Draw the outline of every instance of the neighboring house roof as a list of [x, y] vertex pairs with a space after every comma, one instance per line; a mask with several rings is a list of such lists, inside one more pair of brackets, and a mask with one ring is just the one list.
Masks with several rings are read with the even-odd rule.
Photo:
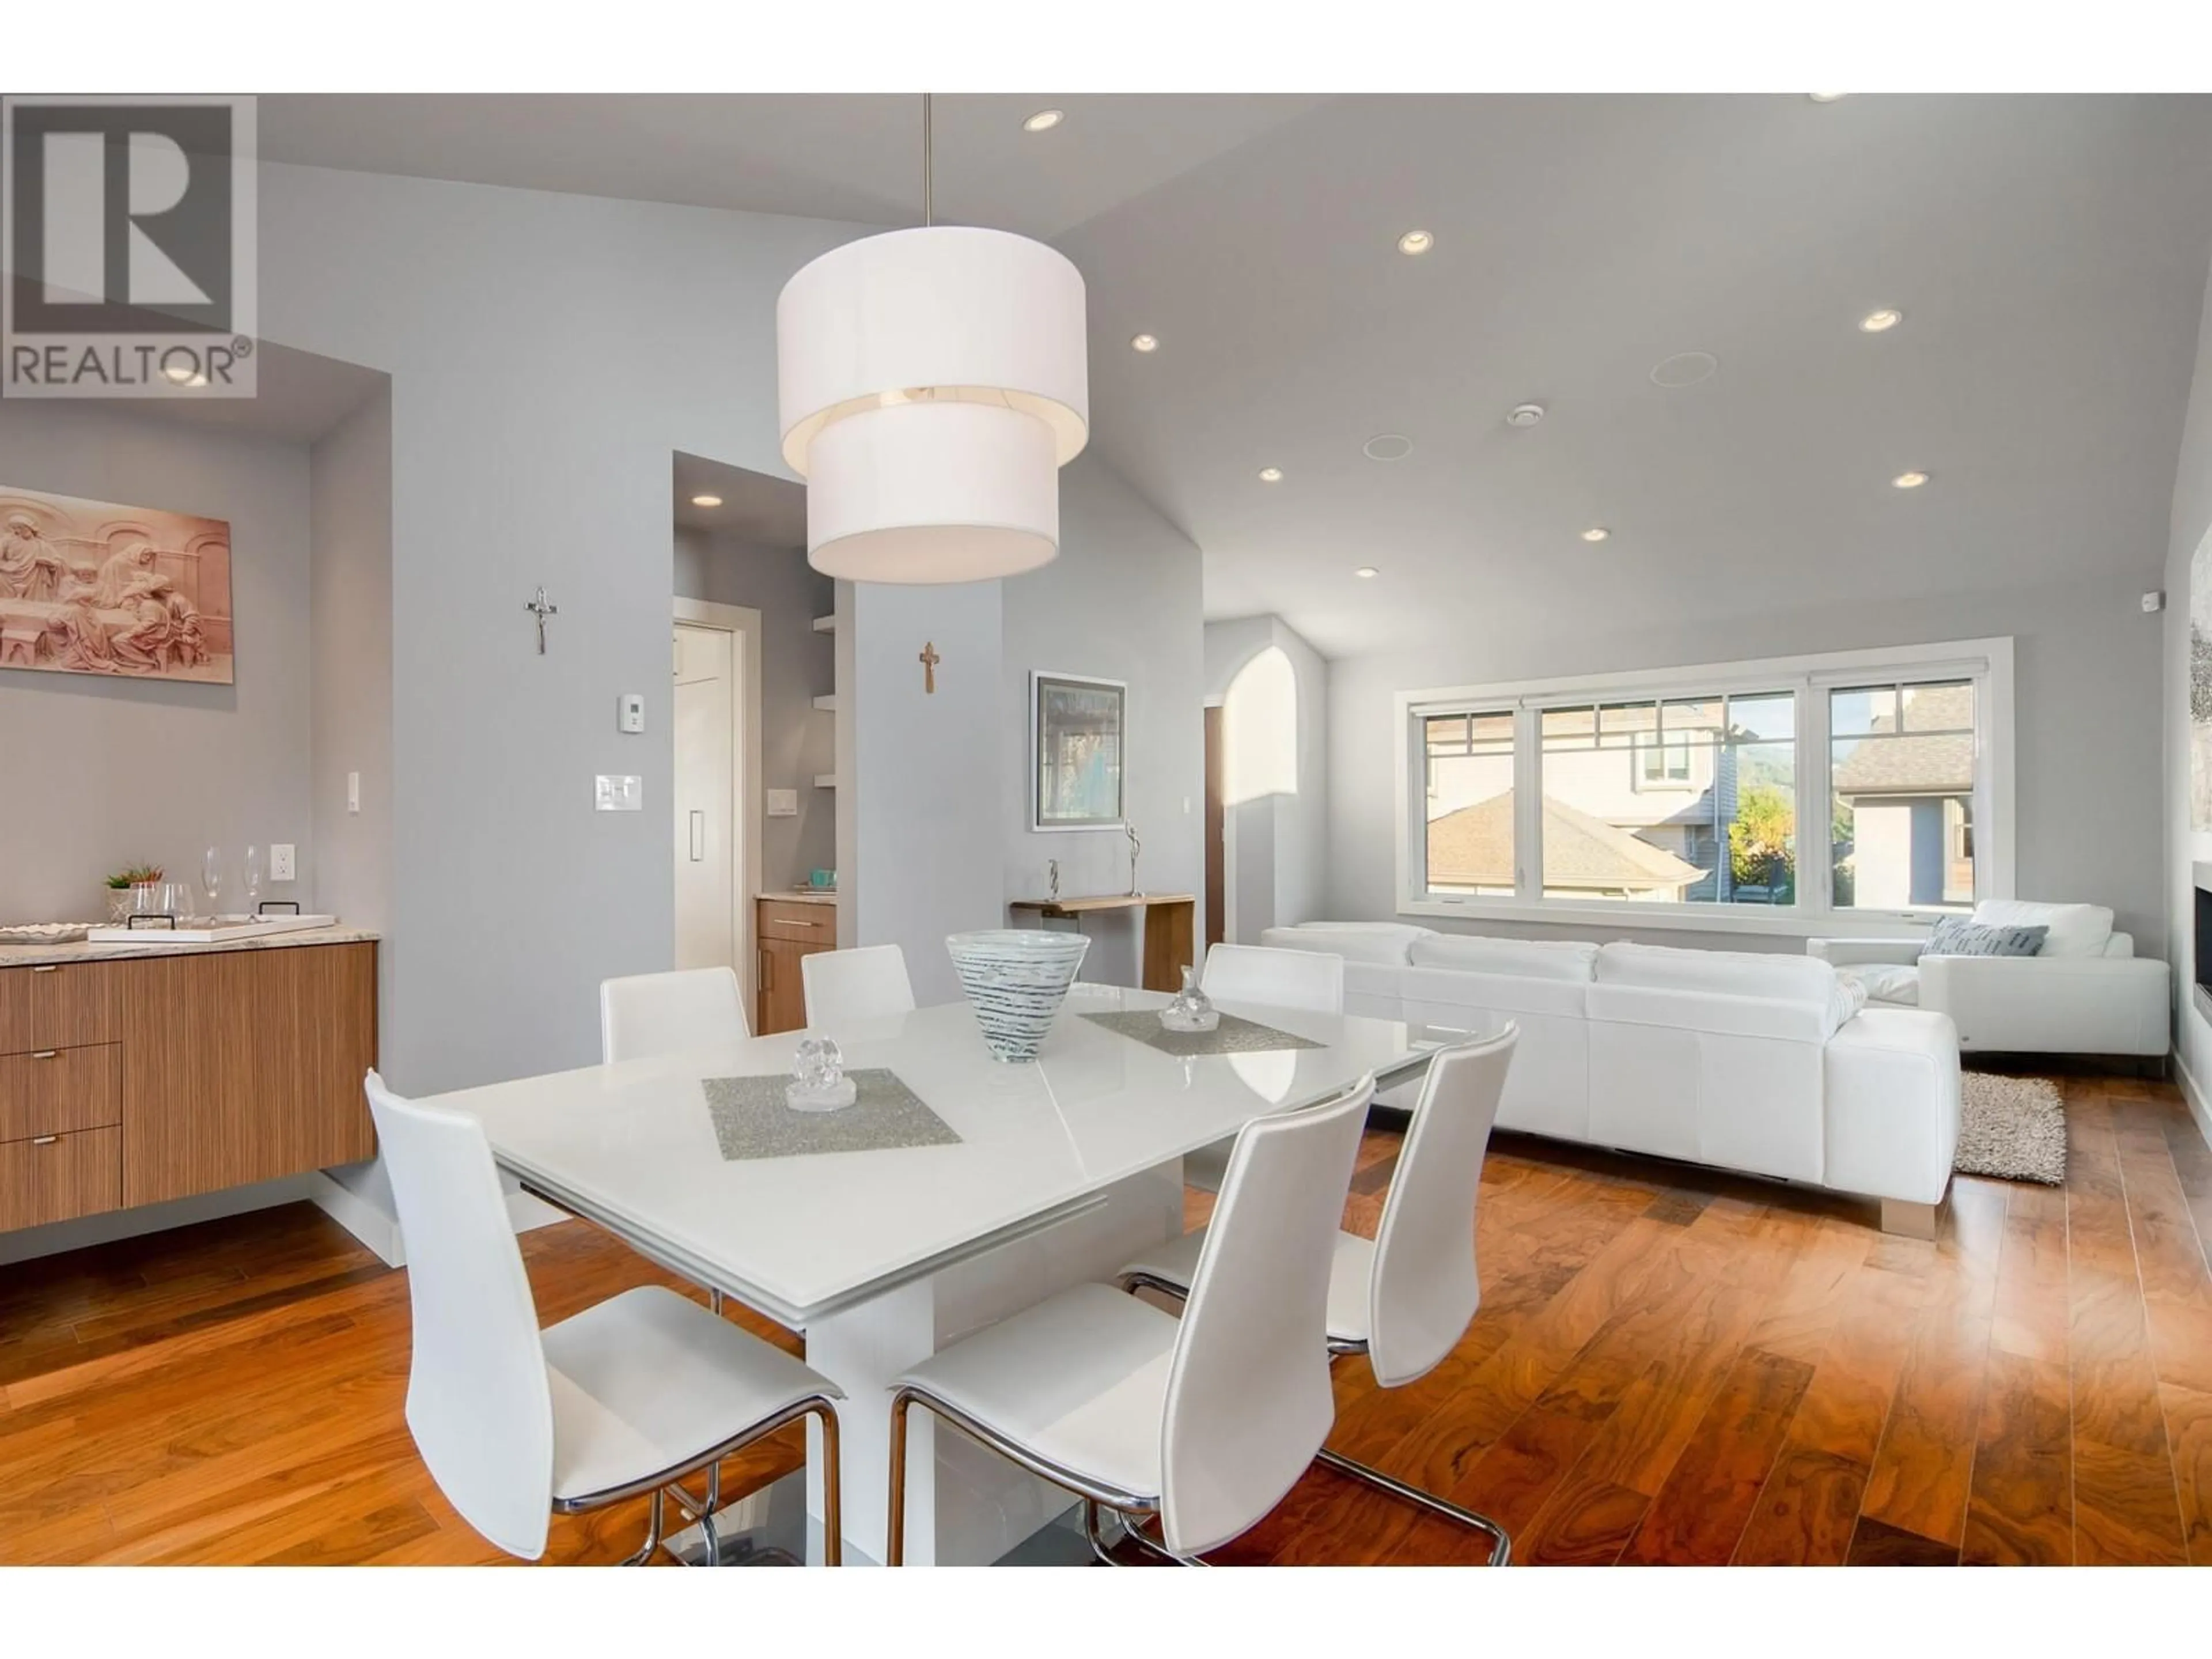
[[[1679, 890], [1705, 878], [1708, 872], [1609, 823], [1547, 796], [1543, 801], [1543, 886], [1600, 890], [1670, 888]], [[1513, 845], [1514, 793], [1509, 791], [1429, 821], [1429, 882], [1437, 886], [1514, 886]]]
[[[1900, 740], [1894, 717], [1883, 716], [1873, 722], [1873, 740], [1861, 741], [1836, 769], [1832, 787], [1838, 796], [1948, 794], [1971, 792], [1973, 780], [1973, 688], [1970, 685], [1934, 687], [1911, 694], [1905, 710], [1905, 727]], [[1948, 727], [1954, 730], [1916, 738], [1914, 731]]]

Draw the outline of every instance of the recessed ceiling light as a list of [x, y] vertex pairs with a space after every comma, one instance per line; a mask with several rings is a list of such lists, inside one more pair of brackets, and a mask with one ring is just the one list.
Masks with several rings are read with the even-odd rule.
[[1858, 325], [1863, 331], [1875, 333], [1886, 331], [1894, 327], [1902, 321], [1903, 313], [1896, 308], [1886, 307], [1873, 311], [1862, 319]]
[[1151, 353], [1157, 350], [1159, 343], [1155, 336], [1149, 333], [1141, 332], [1133, 336], [1129, 342], [1132, 349], [1140, 353]]
[[1610, 530], [1603, 526], [1593, 526], [1581, 532], [1581, 538], [1589, 543], [1601, 543], [1607, 539], [1611, 534]]
[[1911, 489], [1919, 488], [1929, 481], [1930, 474], [1921, 471], [1908, 471], [1897, 475], [1892, 481], [1894, 487], [1900, 489]]
[[1717, 359], [1711, 353], [1692, 350], [1675, 354], [1662, 360], [1653, 368], [1649, 377], [1655, 385], [1671, 389], [1679, 389], [1698, 384], [1712, 377], [1718, 367]]
[[1430, 251], [1435, 244], [1432, 233], [1419, 228], [1407, 231], [1398, 240], [1397, 246], [1401, 253], [1410, 256], [1418, 256]]
[[1022, 124], [1024, 131], [1030, 133], [1039, 133], [1049, 131], [1061, 124], [1065, 118], [1065, 112], [1058, 108], [1048, 108], [1036, 112], [1025, 118]]
[[1363, 445], [1363, 452], [1369, 459], [1381, 462], [1393, 462], [1403, 459], [1411, 453], [1414, 446], [1410, 437], [1397, 434], [1381, 434], [1372, 437]]
[[1806, 94], [1812, 102], [1826, 104], [1840, 100], [1850, 94], [1839, 92], [1817, 92]]
[[1505, 419], [1507, 425], [1516, 428], [1528, 428], [1539, 424], [1545, 417], [1547, 410], [1541, 404], [1528, 403], [1515, 407], [1507, 413]]
[[698, 494], [690, 498], [692, 505], [702, 507], [715, 507], [723, 504], [723, 498], [719, 495], [711, 494]]
[[1357, 577], [1363, 579], [1372, 579], [1379, 575], [1378, 568], [1372, 566], [1363, 566], [1356, 568], [1354, 573]]
[[1269, 466], [1261, 470], [1257, 475], [1261, 481], [1272, 483], [1281, 480], [1284, 475], [1280, 468]]

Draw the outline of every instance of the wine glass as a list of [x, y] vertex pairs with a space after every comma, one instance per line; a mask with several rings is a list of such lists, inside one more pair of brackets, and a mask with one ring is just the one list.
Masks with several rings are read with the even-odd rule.
[[258, 915], [261, 897], [264, 868], [260, 848], [257, 845], [248, 845], [244, 853], [244, 884], [246, 909], [249, 915]]
[[202, 871], [202, 887], [206, 896], [210, 915], [220, 915], [219, 896], [222, 884], [221, 854], [219, 847], [210, 846], [204, 850]]

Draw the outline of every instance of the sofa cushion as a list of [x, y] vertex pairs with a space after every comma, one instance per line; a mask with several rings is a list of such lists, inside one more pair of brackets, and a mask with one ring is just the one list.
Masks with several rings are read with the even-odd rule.
[[2049, 933], [2047, 927], [1979, 923], [1968, 919], [1953, 917], [1939, 921], [1931, 932], [1923, 956], [2033, 957], [2043, 952]]
[[1593, 979], [1599, 946], [1577, 941], [1535, 940], [1439, 933], [1413, 942], [1409, 957], [1414, 966], [1521, 977], [1587, 982]]
[[1990, 900], [1977, 905], [1970, 920], [1984, 927], [2024, 927], [2040, 926], [2048, 928], [2048, 936], [2038, 954], [2045, 957], [2097, 957], [2104, 955], [2113, 928], [2113, 911], [2108, 907], [2083, 903], [2049, 903], [2014, 900]]
[[1418, 939], [1430, 935], [1429, 929], [1397, 924], [1319, 924], [1265, 929], [1260, 943], [1268, 948], [1290, 949], [1337, 955], [1350, 963], [1401, 967], [1407, 965], [1408, 947]]
[[1595, 977], [1601, 983], [1826, 1004], [1833, 992], [1837, 970], [1822, 958], [1777, 953], [1722, 951], [1616, 942], [1604, 945], [1598, 953]]
[[1919, 997], [1919, 971], [1917, 966], [1872, 963], [1838, 969], [1838, 980], [1856, 981], [1863, 989], [1868, 1002], [1897, 1007], [1917, 1007]]

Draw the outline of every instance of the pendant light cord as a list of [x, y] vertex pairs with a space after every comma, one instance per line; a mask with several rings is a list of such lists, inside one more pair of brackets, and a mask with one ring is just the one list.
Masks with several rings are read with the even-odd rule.
[[933, 226], [933, 127], [932, 95], [926, 92], [923, 95], [922, 128], [924, 169], [923, 189], [924, 227]]

